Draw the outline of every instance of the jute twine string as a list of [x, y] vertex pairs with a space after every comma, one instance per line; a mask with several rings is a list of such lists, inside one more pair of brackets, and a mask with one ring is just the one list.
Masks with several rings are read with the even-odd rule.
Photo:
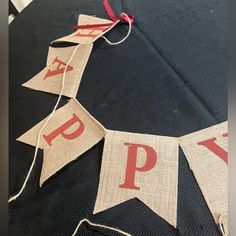
[[128, 236], [132, 236], [132, 235], [123, 231], [119, 229], [104, 225], [93, 223], [87, 219], [82, 219], [77, 226], [73, 234], [72, 235], [72, 236], [76, 236], [77, 233], [79, 229], [82, 224], [83, 223], [85, 222], [90, 225], [94, 227], [102, 228], [117, 232], [118, 233], [122, 234], [120, 235]]
[[118, 45], [122, 43], [129, 37], [131, 32], [132, 26], [129, 16], [125, 13], [121, 13], [121, 15], [124, 15], [127, 19], [129, 24], [129, 28], [126, 36], [121, 40], [117, 42], [112, 42], [109, 40], [104, 36], [101, 37], [108, 43], [108, 44], [113, 46]]
[[48, 117], [44, 124], [40, 130], [38, 134], [37, 141], [34, 154], [33, 160], [27, 175], [25, 180], [19, 192], [15, 195], [11, 197], [8, 201], [8, 203], [12, 203], [10, 202], [14, 201], [21, 195], [25, 188], [30, 176], [36, 161], [38, 151], [40, 142], [40, 137], [41, 139], [42, 132], [52, 118], [60, 102], [62, 95], [65, 83], [66, 72], [68, 67], [72, 60], [79, 46], [80, 45], [77, 45], [74, 50], [69, 60], [66, 65], [63, 73], [62, 82], [60, 93], [58, 97], [57, 101], [52, 111]]
[[222, 215], [220, 215], [219, 218], [219, 224], [220, 230], [222, 234], [222, 236], [227, 236], [227, 235], [224, 228], [224, 222], [223, 217], [228, 215], [226, 214]]
[[[44, 124], [40, 130], [38, 134], [37, 141], [34, 154], [33, 160], [31, 165], [24, 182], [19, 192], [15, 195], [9, 198], [8, 203], [10, 203], [16, 200], [23, 192], [29, 179], [36, 161], [37, 156], [40, 142], [40, 137], [41, 139], [42, 132], [52, 118], [60, 102], [64, 88], [65, 83], [66, 73], [67, 69], [73, 58], [79, 46], [80, 45], [77, 45], [74, 50], [69, 60], [66, 65], [63, 73], [61, 89], [56, 103], [52, 111], [48, 117]], [[129, 36], [131, 32], [132, 25], [130, 20], [127, 14], [125, 13], [121, 13], [122, 16], [123, 14], [126, 18], [127, 17], [129, 24], [129, 29], [127, 35], [121, 40], [117, 42], [112, 43], [114, 42], [109, 41], [106, 37], [102, 36], [108, 44], [113, 45], [118, 45], [124, 42]]]

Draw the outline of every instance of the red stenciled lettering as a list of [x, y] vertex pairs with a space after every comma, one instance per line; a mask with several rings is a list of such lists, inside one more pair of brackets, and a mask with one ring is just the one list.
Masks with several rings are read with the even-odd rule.
[[[205, 147], [220, 158], [227, 164], [228, 164], [228, 152], [218, 145], [216, 142], [217, 139], [214, 137], [215, 138], [210, 138], [210, 139], [199, 142], [198, 141], [198, 145], [201, 145]], [[222, 135], [222, 136], [226, 138], [227, 136], [228, 138], [228, 134], [226, 133]]]
[[[147, 145], [141, 144], [124, 143], [126, 144], [124, 145], [128, 145], [128, 153], [126, 171], [125, 178], [125, 182], [118, 187], [122, 188], [126, 188], [130, 189], [139, 190], [140, 188], [135, 185], [135, 173], [136, 171], [141, 172], [146, 172], [150, 170], [156, 165], [157, 159], [157, 154], [155, 150], [151, 147]], [[145, 150], [146, 154], [146, 161], [143, 167], [137, 167], [137, 152], [138, 148], [141, 148]]]
[[[48, 77], [56, 76], [55, 75], [59, 74], [64, 73], [65, 69], [66, 63], [65, 63], [62, 61], [57, 58], [59, 57], [56, 57], [53, 62], [52, 64], [58, 63], [56, 64], [58, 64], [55, 70], [51, 70], [49, 69], [46, 74], [44, 78], [45, 81]], [[66, 72], [69, 71], [73, 70], [73, 67], [69, 65], [68, 65], [66, 69]]]
[[[69, 120], [63, 124], [51, 133], [48, 135], [43, 135], [44, 138], [49, 145], [50, 146], [52, 145], [52, 141], [58, 136], [60, 135], [65, 139], [71, 140], [76, 138], [80, 136], [83, 133], [84, 129], [84, 125], [83, 123], [76, 114], [73, 113], [73, 117]], [[79, 123], [79, 127], [73, 132], [69, 134], [66, 134], [65, 131], [70, 127], [76, 123]]]
[[[109, 24], [109, 26], [100, 26], [96, 27], [94, 24], [94, 27], [89, 27], [89, 24], [88, 26], [89, 28], [88, 29], [92, 31], [90, 32], [85, 34], [85, 33], [80, 32], [74, 35], [74, 37], [81, 37], [96, 38], [100, 33], [105, 31], [110, 28], [112, 24]], [[93, 33], [96, 31], [101, 31], [101, 32], [97, 33]]]

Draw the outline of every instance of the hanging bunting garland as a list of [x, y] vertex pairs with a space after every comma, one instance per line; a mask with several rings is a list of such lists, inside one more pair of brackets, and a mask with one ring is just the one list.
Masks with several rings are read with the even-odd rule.
[[[46, 67], [22, 86], [32, 89], [59, 95], [56, 104], [51, 113], [47, 117], [21, 136], [17, 140], [35, 147], [35, 154], [29, 171], [21, 189], [16, 195], [10, 198], [9, 202], [16, 200], [23, 192], [32, 171], [37, 156], [38, 148], [43, 149], [44, 153], [42, 169], [40, 179], [40, 187], [49, 178], [69, 163], [77, 158], [104, 138], [105, 142], [103, 150], [102, 163], [97, 197], [94, 209], [94, 214], [115, 206], [132, 198], [137, 198], [176, 228], [177, 221], [178, 171], [178, 155], [179, 146], [182, 148], [215, 221], [219, 225], [223, 235], [228, 235], [227, 198], [227, 165], [228, 161], [227, 130], [227, 121], [182, 137], [169, 137], [108, 130], [93, 117], [89, 113], [75, 98], [77, 94], [82, 76], [92, 50], [94, 41], [103, 37], [110, 45], [117, 45], [125, 41], [131, 33], [131, 29], [134, 22], [134, 16], [122, 13], [118, 18], [114, 13], [108, 1], [104, 0], [103, 4], [106, 10], [110, 20], [86, 15], [79, 15], [78, 25], [74, 26], [75, 32], [53, 41], [49, 47]], [[103, 35], [115, 27], [119, 23], [129, 24], [128, 34], [118, 42], [112, 43]], [[59, 102], [62, 96], [72, 98], [64, 106], [58, 109]], [[61, 47], [53, 47], [61, 42], [75, 43], [77, 46]], [[97, 224], [97, 228], [105, 226]], [[111, 226], [106, 229], [115, 230]], [[83, 220], [92, 225], [88, 220]], [[129, 235], [122, 231], [123, 235]]]

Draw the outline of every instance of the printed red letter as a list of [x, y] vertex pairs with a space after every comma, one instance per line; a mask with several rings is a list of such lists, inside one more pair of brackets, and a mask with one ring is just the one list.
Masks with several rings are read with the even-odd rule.
[[[66, 64], [62, 61], [57, 58], [59, 57], [56, 57], [52, 64], [56, 63], [58, 64], [56, 69], [55, 70], [51, 70], [49, 69], [46, 74], [44, 78], [44, 80], [48, 78], [49, 77], [54, 76], [58, 74], [64, 73], [65, 67], [61, 67], [61, 65], [66, 66]], [[68, 65], [66, 69], [66, 72], [74, 69], [73, 68], [73, 67], [69, 65]]]
[[[44, 138], [49, 145], [50, 146], [52, 145], [52, 141], [59, 135], [62, 135], [63, 138], [70, 140], [74, 139], [78, 137], [83, 133], [84, 129], [84, 125], [82, 121], [75, 115], [77, 114], [73, 114], [73, 117], [69, 120], [54, 131], [51, 134], [47, 135], [43, 135]], [[65, 134], [66, 129], [67, 129], [76, 123], [77, 123], [78, 121], [79, 125], [78, 129], [73, 132], [69, 134]]]
[[[226, 151], [217, 144], [215, 143], [216, 139], [217, 138], [212, 138], [204, 141], [198, 142], [198, 145], [202, 145], [209, 149], [212, 152], [220, 158], [227, 164], [228, 164], [228, 155], [227, 151]], [[224, 137], [228, 137], [228, 134], [223, 134], [222, 136]]]
[[[81, 33], [77, 33], [77, 34], [73, 36], [75, 37], [85, 37], [94, 38], [98, 36], [100, 34], [108, 29], [113, 25], [111, 24], [110, 23], [108, 27], [103, 27], [105, 26], [101, 27], [102, 26], [98, 27], [94, 26], [94, 27], [89, 27], [89, 25], [88, 26], [89, 28], [86, 30], [90, 29], [91, 31], [92, 32], [85, 34]], [[94, 33], [94, 31], [102, 31], [98, 33]]]
[[[128, 145], [128, 152], [127, 163], [125, 180], [124, 184], [123, 184], [118, 187], [122, 188], [126, 188], [130, 189], [139, 190], [140, 188], [136, 186], [135, 185], [135, 172], [137, 171], [142, 172], [146, 172], [150, 170], [156, 165], [157, 159], [157, 155], [154, 149], [149, 146], [141, 144], [124, 143], [126, 144], [124, 145]], [[143, 167], [138, 167], [136, 166], [137, 162], [137, 152], [138, 148], [143, 148], [146, 152], [146, 161]]]

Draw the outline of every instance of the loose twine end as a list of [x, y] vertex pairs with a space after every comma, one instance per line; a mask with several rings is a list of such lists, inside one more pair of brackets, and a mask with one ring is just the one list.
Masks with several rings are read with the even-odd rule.
[[[34, 157], [32, 163], [28, 172], [25, 180], [19, 192], [15, 195], [9, 198], [8, 203], [10, 203], [16, 200], [23, 192], [29, 179], [36, 161], [38, 151], [40, 142], [41, 135], [43, 130], [47, 125], [53, 116], [58, 106], [62, 96], [65, 82], [65, 77], [67, 69], [75, 54], [77, 50], [79, 45], [77, 45], [71, 57], [65, 67], [62, 80], [62, 84], [59, 96], [55, 105], [52, 111], [48, 117], [46, 121], [40, 130], [37, 139], [37, 141], [35, 149]], [[114, 46], [114, 45], [118, 45], [124, 42], [129, 36], [131, 32], [132, 27], [132, 23], [129, 16], [125, 13], [121, 13], [121, 16], [128, 21], [129, 25], [129, 29], [127, 35], [121, 40], [117, 42], [112, 42], [109, 40], [104, 36], [102, 36], [107, 43]]]
[[[39, 132], [35, 149], [34, 157], [32, 163], [28, 172], [25, 180], [19, 192], [15, 195], [9, 198], [8, 203], [10, 203], [16, 200], [23, 192], [29, 179], [36, 161], [41, 135], [43, 130], [47, 125], [53, 116], [58, 106], [62, 96], [65, 82], [65, 78], [67, 69], [75, 54], [77, 50], [79, 45], [77, 45], [71, 57], [65, 67], [63, 74], [61, 90], [56, 103], [51, 113], [50, 114], [42, 127]], [[128, 22], [129, 26], [129, 28], [126, 36], [121, 40], [117, 42], [112, 42], [109, 40], [104, 36], [101, 37], [109, 44], [115, 46], [113, 45], [118, 45], [124, 42], [129, 36], [131, 32], [132, 26], [133, 20], [134, 22], [134, 17], [130, 16], [125, 13], [121, 13], [120, 18], [116, 18], [107, 0], [104, 0], [104, 5], [111, 19], [120, 21], [121, 20]], [[42, 185], [39, 186], [42, 187]]]
[[79, 229], [82, 224], [83, 223], [85, 222], [90, 225], [94, 227], [97, 227], [107, 229], [113, 231], [114, 231], [121, 234], [121, 235], [128, 236], [132, 236], [132, 235], [123, 231], [119, 229], [104, 225], [98, 224], [93, 223], [87, 219], [82, 219], [77, 226], [75, 230], [72, 235], [72, 236], [76, 236], [77, 233]]
[[40, 142], [41, 135], [43, 130], [47, 125], [52, 118], [60, 102], [61, 98], [62, 97], [65, 83], [66, 72], [68, 67], [72, 60], [79, 46], [80, 45], [77, 45], [74, 50], [69, 60], [66, 65], [63, 73], [62, 82], [60, 93], [58, 97], [57, 101], [52, 111], [46, 120], [44, 124], [40, 130], [38, 134], [37, 141], [35, 149], [34, 156], [32, 163], [28, 172], [25, 180], [19, 192], [15, 195], [9, 198], [8, 203], [10, 203], [16, 200], [23, 192], [29, 179], [36, 161], [38, 151]]

